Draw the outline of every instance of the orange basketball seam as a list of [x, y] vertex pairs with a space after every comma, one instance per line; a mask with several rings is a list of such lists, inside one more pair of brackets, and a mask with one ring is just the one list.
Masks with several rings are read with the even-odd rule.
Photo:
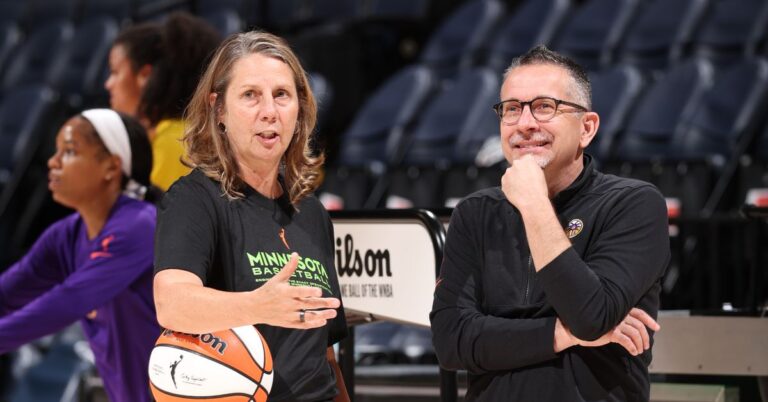
[[[260, 332], [256, 328], [256, 332], [259, 337], [261, 341], [262, 354], [264, 357], [264, 367], [258, 363], [256, 358], [248, 347], [243, 348], [249, 355], [251, 359], [261, 371], [260, 375], [256, 382], [260, 386], [265, 374], [267, 374], [266, 370], [266, 366], [267, 360], [271, 357], [271, 353], [265, 345], [267, 345], [266, 340], [262, 337]], [[234, 336], [239, 340], [240, 344], [245, 345], [245, 342], [239, 336], [236, 331], [231, 331]], [[271, 369], [268, 373], [271, 374]]]

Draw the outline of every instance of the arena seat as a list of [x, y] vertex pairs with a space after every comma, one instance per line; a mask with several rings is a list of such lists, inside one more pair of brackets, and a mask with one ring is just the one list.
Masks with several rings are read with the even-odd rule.
[[503, 4], [496, 0], [474, 0], [464, 4], [453, 13], [432, 33], [419, 57], [419, 62], [428, 66], [436, 71], [441, 77], [448, 77], [453, 75], [458, 71], [471, 67], [479, 57], [479, 51], [488, 40], [490, 34], [504, 12]]
[[[731, 187], [740, 159], [753, 142], [765, 120], [764, 112], [768, 106], [768, 61], [760, 57], [735, 63], [719, 74], [713, 87], [707, 91], [693, 113], [683, 117], [681, 135], [674, 139], [672, 146], [676, 154], [673, 161], [701, 164], [703, 173], [698, 177], [690, 175], [675, 178], [683, 182], [693, 181], [698, 184], [699, 193], [707, 198], [702, 213], [708, 217], [717, 209], [736, 209], [744, 201], [733, 199], [735, 187]], [[707, 178], [711, 178], [711, 182], [715, 186], [707, 185]]]
[[637, 100], [643, 88], [644, 80], [640, 70], [630, 65], [621, 65], [589, 74], [592, 86], [592, 109], [600, 115], [600, 126], [597, 134], [587, 149], [588, 153], [595, 157], [598, 161], [611, 158], [614, 141], [621, 133], [628, 117], [634, 109]]
[[3, 69], [14, 50], [21, 41], [22, 39], [22, 34], [15, 22], [5, 21], [0, 21], [0, 76], [2, 76]]
[[[662, 161], [674, 156], [676, 152], [672, 147], [674, 138], [681, 133], [680, 121], [683, 114], [692, 113], [704, 93], [714, 84], [714, 68], [710, 62], [696, 59], [673, 67], [657, 81], [649, 86], [644, 95], [640, 97], [627, 123], [626, 128], [618, 138], [613, 141], [615, 146], [610, 159], [601, 164], [606, 172], [628, 177], [632, 177], [651, 182], [666, 188], [672, 193], [667, 196], [674, 197], [681, 189], [674, 189], [673, 185], [668, 186], [659, 182], [662, 175]], [[702, 200], [694, 202], [701, 205]], [[670, 177], [667, 173], [662, 177]]]
[[88, 20], [94, 17], [106, 16], [114, 19], [120, 25], [127, 24], [134, 16], [136, 12], [135, 7], [134, 0], [81, 0], [79, 20]]
[[478, 68], [463, 72], [431, 101], [418, 121], [406, 143], [402, 161], [389, 173], [387, 207], [429, 207], [442, 206], [444, 201], [444, 189], [451, 184], [444, 182], [444, 170], [460, 162], [473, 162], [475, 155], [486, 138], [498, 132], [498, 124], [495, 120], [491, 106], [498, 101], [499, 80], [498, 75], [485, 68]]
[[52, 84], [59, 80], [65, 69], [64, 58], [74, 34], [74, 28], [72, 23], [60, 21], [44, 25], [29, 35], [19, 46], [13, 57], [7, 65], [2, 78], [2, 90], [7, 90], [15, 86], [30, 84]]
[[713, 2], [702, 22], [693, 44], [694, 48], [694, 54], [707, 58], [719, 65], [726, 65], [742, 59], [749, 55], [755, 55], [758, 51], [758, 46], [765, 42], [768, 23], [768, 3], [762, 0], [719, 0]]
[[513, 58], [522, 54], [532, 47], [539, 44], [549, 45], [561, 24], [571, 8], [571, 0], [528, 0], [522, 2], [506, 16], [502, 20], [502, 26], [494, 32], [489, 41], [490, 45], [488, 50], [485, 65], [498, 72], [503, 72], [509, 64]]
[[572, 57], [589, 70], [598, 70], [608, 66], [614, 62], [616, 49], [623, 38], [632, 19], [635, 15], [641, 3], [639, 0], [588, 0], [569, 14], [553, 45], [553, 49]]
[[417, 20], [426, 18], [430, 4], [430, 0], [369, 0], [367, 6], [359, 7], [358, 16], [365, 20]]
[[714, 81], [714, 68], [707, 60], [691, 60], [687, 62], [669, 69], [659, 80], [651, 84], [634, 109], [628, 122], [626, 130], [619, 139], [613, 156], [618, 160], [629, 161], [648, 160], [655, 156], [666, 156], [672, 152], [670, 145], [678, 130], [677, 126], [682, 114], [694, 107], [706, 89], [712, 86]]
[[57, 92], [46, 86], [33, 85], [6, 91], [0, 106], [0, 242], [4, 247], [0, 257], [0, 266], [6, 266], [17, 259], [24, 248], [29, 246], [41, 231], [56, 218], [60, 217], [63, 207], [51, 205], [41, 210], [46, 199], [51, 200], [47, 187], [47, 160], [53, 152], [55, 135], [65, 116], [64, 108]]
[[308, 72], [309, 83], [317, 104], [317, 121], [315, 131], [322, 136], [324, 135], [323, 129], [333, 103], [334, 97], [334, 91], [332, 86], [328, 79], [320, 73], [314, 72]]
[[74, 22], [80, 5], [80, 0], [28, 0], [23, 3], [28, 3], [26, 11], [18, 22], [24, 31], [32, 32], [51, 24], [61, 22]]
[[27, 168], [23, 165], [28, 162], [30, 150], [38, 146], [42, 135], [41, 131], [48, 126], [46, 119], [50, 117], [50, 111], [58, 96], [54, 91], [44, 86], [35, 85], [15, 89], [6, 93], [0, 105], [0, 190], [9, 182], [15, 170]]
[[62, 93], [68, 105], [73, 109], [77, 110], [86, 105], [92, 104], [105, 92], [104, 87], [103, 72], [107, 65], [107, 58], [113, 41], [116, 37], [119, 29], [116, 21], [109, 16], [98, 16], [85, 21], [76, 28], [71, 45], [67, 47], [63, 59], [65, 67], [61, 75], [51, 84]]
[[341, 144], [337, 167], [328, 167], [321, 197], [328, 209], [354, 209], [378, 204], [378, 200], [368, 201], [375, 182], [385, 171], [387, 166], [395, 162], [403, 152], [403, 142], [408, 130], [436, 85], [434, 76], [430, 70], [423, 66], [416, 65], [404, 68], [381, 85], [362, 105], [348, 129], [342, 134], [340, 140]]
[[682, 59], [685, 54], [685, 50], [692, 40], [694, 32], [704, 13], [707, 4], [707, 0], [680, 0], [676, 1], [660, 0], [653, 0], [643, 6], [639, 11], [638, 17], [629, 27], [625, 38], [619, 46], [617, 60], [634, 64], [644, 70], [651, 71], [664, 69], [671, 64]]
[[22, 21], [25, 14], [29, 6], [29, 3], [16, 0], [0, 0], [0, 22], [5, 23], [12, 23], [18, 25], [20, 21]]

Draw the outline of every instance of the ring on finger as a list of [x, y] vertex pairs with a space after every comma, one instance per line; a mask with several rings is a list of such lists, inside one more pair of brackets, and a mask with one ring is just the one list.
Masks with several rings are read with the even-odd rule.
[[299, 312], [299, 320], [302, 324], [303, 323], [306, 321], [305, 313], [306, 314], [305, 310], [303, 309], [302, 308]]

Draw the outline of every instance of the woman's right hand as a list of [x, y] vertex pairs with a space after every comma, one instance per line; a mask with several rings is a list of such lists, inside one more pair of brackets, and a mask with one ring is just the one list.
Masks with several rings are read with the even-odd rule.
[[[300, 286], [293, 286], [288, 282], [297, 269], [299, 258], [298, 253], [292, 253], [288, 262], [276, 275], [259, 288], [251, 292], [258, 310], [258, 322], [274, 326], [303, 329], [322, 327], [330, 320], [336, 317], [337, 313], [336, 308], [340, 307], [340, 300], [336, 298], [322, 297], [322, 290], [316, 287]], [[304, 320], [302, 321], [302, 310]]]

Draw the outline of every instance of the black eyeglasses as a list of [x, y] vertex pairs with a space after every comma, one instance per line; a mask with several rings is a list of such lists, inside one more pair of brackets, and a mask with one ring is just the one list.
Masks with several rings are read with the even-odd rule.
[[[537, 97], [530, 101], [524, 102], [513, 99], [505, 100], [494, 105], [493, 108], [503, 124], [514, 124], [518, 122], [523, 112], [525, 106], [528, 105], [533, 116], [538, 122], [546, 122], [552, 119], [559, 113], [572, 113], [585, 112], [589, 111], [586, 107], [570, 102], [548, 97]], [[558, 110], [561, 104], [575, 108], [577, 110]]]

